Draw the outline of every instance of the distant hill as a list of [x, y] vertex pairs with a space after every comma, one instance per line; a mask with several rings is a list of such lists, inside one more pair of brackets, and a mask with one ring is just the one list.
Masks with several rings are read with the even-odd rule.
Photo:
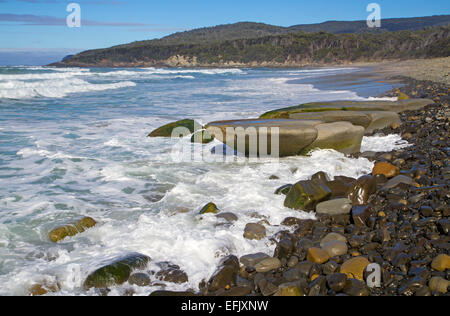
[[440, 16], [421, 17], [413, 18], [406, 18], [384, 19], [382, 21], [381, 28], [369, 29], [366, 21], [352, 21], [348, 22], [342, 21], [330, 21], [318, 24], [302, 25], [298, 25], [290, 27], [289, 30], [294, 30], [308, 32], [318, 32], [323, 31], [336, 34], [353, 33], [364, 33], [373, 32], [377, 33], [388, 32], [393, 32], [407, 30], [413, 31], [431, 27], [444, 26], [450, 24], [450, 15], [442, 15]]
[[333, 21], [317, 24], [282, 27], [258, 23], [246, 22], [199, 29], [176, 33], [160, 39], [136, 42], [104, 49], [87, 51], [65, 59], [53, 66], [108, 67], [146, 67], [150, 66], [215, 67], [259, 67], [264, 66], [281, 67], [331, 63], [342, 63], [360, 61], [373, 61], [387, 59], [395, 59], [440, 57], [449, 55], [449, 33], [450, 15], [429, 17], [392, 19], [382, 20], [382, 29], [369, 29], [364, 21], [339, 22]]

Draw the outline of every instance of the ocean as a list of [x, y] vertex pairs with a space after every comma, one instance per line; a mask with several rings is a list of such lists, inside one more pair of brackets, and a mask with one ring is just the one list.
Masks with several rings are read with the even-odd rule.
[[[60, 291], [49, 295], [97, 295], [95, 291], [85, 292], [81, 286], [88, 274], [116, 257], [132, 252], [139, 252], [153, 258], [148, 270], [159, 270], [157, 262], [170, 262], [179, 266], [188, 274], [189, 283], [178, 285], [157, 281], [157, 285], [141, 288], [126, 284], [112, 288], [109, 295], [122, 295], [132, 288], [136, 295], [147, 295], [158, 289], [178, 290], [197, 289], [199, 282], [210, 277], [221, 258], [229, 254], [240, 255], [259, 252], [272, 253], [276, 245], [268, 238], [258, 241], [250, 241], [243, 238], [244, 225], [266, 218], [269, 222], [268, 236], [277, 233], [285, 217], [314, 218], [314, 214], [290, 210], [283, 207], [283, 197], [274, 195], [275, 189], [282, 185], [306, 179], [318, 171], [326, 171], [331, 177], [340, 175], [358, 177], [371, 172], [373, 164], [365, 158], [353, 159], [331, 150], [318, 150], [305, 157], [293, 157], [274, 161], [269, 159], [250, 162], [239, 156], [232, 162], [218, 162], [179, 160], [173, 158], [186, 154], [180, 149], [190, 145], [190, 137], [180, 140], [146, 137], [152, 130], [174, 120], [192, 118], [202, 123], [218, 120], [256, 117], [269, 110], [315, 101], [371, 99], [392, 88], [391, 84], [376, 82], [362, 75], [368, 70], [355, 68], [285, 69], [68, 69], [17, 66], [0, 68], [0, 295], [25, 295], [34, 283], [59, 283]], [[76, 221], [85, 215], [98, 221], [97, 227], [56, 244], [49, 242], [48, 234], [53, 228]], [[362, 151], [389, 151], [407, 145], [396, 135], [365, 137]], [[232, 225], [228, 225], [213, 215], [198, 216], [199, 211], [207, 202], [214, 202], [222, 212], [232, 212], [240, 218]], [[199, 146], [208, 155], [219, 142]], [[279, 176], [279, 180], [268, 180], [273, 175]]]

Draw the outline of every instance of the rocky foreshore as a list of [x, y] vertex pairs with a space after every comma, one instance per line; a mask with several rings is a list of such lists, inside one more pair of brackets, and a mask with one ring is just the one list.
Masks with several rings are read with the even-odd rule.
[[[276, 244], [276, 248], [272, 256], [262, 253], [251, 253], [242, 257], [230, 256], [223, 259], [214, 274], [199, 285], [200, 290], [181, 292], [157, 291], [149, 294], [153, 296], [412, 296], [448, 296], [450, 260], [449, 251], [450, 208], [449, 203], [449, 188], [450, 170], [449, 163], [450, 141], [449, 88], [444, 84], [401, 78], [406, 83], [403, 88], [390, 91], [384, 96], [397, 96], [427, 99], [426, 104], [407, 111], [396, 110], [383, 121], [383, 129], [368, 128], [379, 124], [377, 115], [365, 108], [355, 109], [339, 109], [346, 118], [352, 117], [353, 123], [343, 122], [359, 130], [355, 149], [344, 153], [374, 161], [373, 173], [357, 179], [342, 177], [329, 178], [323, 171], [313, 175], [311, 179], [273, 189], [275, 194], [285, 195], [285, 206], [293, 210], [292, 215], [281, 223], [279, 232], [272, 236], [267, 236], [267, 221], [248, 223], [243, 234], [245, 239], [260, 240], [267, 237]], [[143, 254], [131, 253], [115, 259], [89, 274], [83, 284], [84, 289], [102, 295], [109, 293], [108, 287], [129, 283], [138, 286], [150, 286], [151, 278], [175, 284], [185, 284], [190, 278], [180, 267], [170, 262], [155, 263], [159, 271], [145, 271], [152, 258]], [[343, 115], [328, 105], [328, 111], [298, 112], [298, 107], [269, 112], [275, 118], [260, 118], [259, 124], [264, 124], [264, 120], [288, 121], [285, 134], [292, 136], [290, 126], [299, 124], [316, 135], [306, 146], [313, 149], [325, 132], [321, 132], [320, 125], [327, 126]], [[363, 135], [380, 134], [399, 134], [412, 146], [387, 153], [366, 152], [358, 153]], [[53, 243], [78, 234], [97, 225], [93, 218], [85, 218], [77, 222], [54, 229], [48, 235]], [[156, 130], [149, 136], [156, 137], [170, 136], [176, 126], [183, 126], [189, 135], [204, 128], [193, 120], [184, 120]], [[238, 218], [233, 213], [221, 213], [213, 202], [201, 208], [200, 214], [211, 213], [231, 223]], [[59, 291], [59, 284], [44, 283], [31, 286], [30, 295], [42, 295]], [[296, 210], [316, 211], [316, 220], [305, 220], [295, 217]], [[202, 132], [191, 140], [206, 143]], [[380, 270], [378, 287], [369, 281], [376, 281], [377, 266]], [[299, 117], [303, 118], [311, 116], [309, 123], [295, 121]], [[328, 141], [325, 148], [335, 148]], [[378, 113], [386, 113], [386, 109], [380, 108]], [[347, 138], [342, 136], [336, 142]], [[249, 123], [242, 120], [239, 124]]]
[[[449, 203], [450, 194], [449, 187], [450, 171], [449, 164], [450, 141], [449, 89], [447, 85], [402, 78], [407, 83], [402, 89], [389, 92], [387, 96], [399, 95], [400, 92], [411, 96], [432, 99], [437, 103], [419, 110], [400, 112], [401, 123], [372, 132], [386, 134], [401, 134], [412, 146], [387, 153], [366, 152], [354, 155], [366, 157], [375, 163], [373, 173], [357, 179], [338, 177], [332, 180], [324, 173], [318, 173], [309, 180], [279, 188], [276, 193], [287, 195], [285, 205], [290, 208], [316, 210], [318, 220], [303, 220], [293, 217], [285, 219], [279, 232], [273, 238], [278, 245], [272, 256], [261, 253], [249, 254], [240, 258], [233, 256], [223, 259], [214, 276], [201, 284], [199, 293], [179, 293], [159, 291], [151, 295], [273, 296], [448, 296], [450, 260], [449, 251], [450, 208]], [[266, 232], [263, 223], [248, 223], [244, 235], [247, 239], [264, 239]], [[381, 273], [379, 286], [368, 286], [368, 277], [373, 278], [373, 263], [378, 264]]]

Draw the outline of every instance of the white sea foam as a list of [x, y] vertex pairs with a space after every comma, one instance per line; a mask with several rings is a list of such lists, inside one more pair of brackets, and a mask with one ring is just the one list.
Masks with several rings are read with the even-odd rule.
[[394, 150], [410, 147], [411, 145], [407, 141], [403, 140], [401, 136], [396, 134], [391, 135], [383, 136], [378, 135], [369, 137], [364, 137], [361, 148], [361, 152], [369, 151], [380, 152], [390, 152]]
[[49, 80], [31, 81], [33, 82], [26, 81], [12, 80], [5, 82], [0, 82], [0, 98], [11, 99], [29, 99], [37, 97], [58, 98], [62, 98], [70, 94], [95, 91], [101, 91], [118, 89], [128, 87], [133, 87], [137, 85], [131, 81], [124, 81], [115, 83], [99, 84], [93, 84], [81, 79], [74, 78], [66, 79], [62, 77], [58, 80], [55, 79]]
[[[210, 277], [221, 257], [231, 254], [239, 256], [260, 251], [272, 255], [275, 247], [270, 238], [283, 227], [278, 226], [285, 217], [315, 218], [314, 214], [291, 210], [283, 207], [283, 196], [274, 195], [275, 189], [282, 185], [306, 179], [318, 171], [324, 171], [331, 177], [339, 175], [358, 177], [371, 172], [374, 164], [365, 158], [353, 159], [331, 150], [318, 150], [305, 157], [295, 157], [250, 163], [239, 157], [231, 163], [174, 162], [171, 157], [173, 147], [178, 140], [145, 137], [149, 131], [173, 120], [187, 116], [204, 123], [217, 119], [256, 117], [261, 113], [279, 106], [312, 101], [359, 98], [356, 93], [348, 91], [321, 91], [310, 85], [287, 84], [285, 71], [274, 71], [275, 75], [262, 76], [251, 71], [237, 71], [235, 78], [226, 74], [215, 77], [201, 69], [209, 84], [195, 80], [157, 81], [135, 80], [144, 86], [135, 93], [116, 100], [103, 93], [35, 103], [68, 105], [57, 111], [32, 111], [32, 116], [22, 120], [2, 121], [2, 128], [12, 132], [12, 139], [0, 154], [0, 178], [9, 185], [0, 187], [0, 295], [26, 294], [29, 287], [36, 282], [57, 282], [63, 289], [55, 295], [84, 294], [82, 284], [89, 273], [111, 259], [129, 252], [139, 252], [150, 256], [153, 262], [147, 269], [158, 269], [155, 262], [170, 261], [180, 266], [189, 275], [189, 283], [182, 285], [166, 284], [168, 289], [179, 290], [196, 289], [200, 281]], [[112, 80], [129, 80], [146, 78], [203, 77], [202, 73], [165, 69], [133, 70], [89, 71], [72, 69], [57, 73], [69, 76], [65, 79], [7, 80], [18, 82], [28, 93], [23, 96], [67, 95], [66, 84], [76, 89], [113, 84]], [[48, 244], [48, 232], [55, 227], [73, 222], [83, 216], [91, 216], [99, 222], [96, 227], [57, 244]], [[405, 146], [398, 135], [387, 137], [364, 137], [363, 150], [383, 150]], [[242, 238], [246, 223], [257, 222], [266, 217], [272, 225], [267, 228], [268, 237], [260, 241], [250, 241]], [[213, 215], [199, 216], [199, 209], [208, 202], [215, 202], [222, 212], [233, 212], [240, 218], [235, 224], [227, 225]], [[16, 85], [0, 81], [0, 93], [12, 93]], [[132, 286], [126, 284], [112, 288], [111, 295], [121, 295]], [[137, 295], [146, 295], [162, 287], [136, 288]], [[209, 150], [220, 143], [215, 141], [205, 146], [206, 155], [211, 155]], [[20, 108], [17, 114], [26, 115], [29, 108]], [[270, 175], [278, 175], [279, 180], [269, 181]], [[191, 147], [190, 138], [181, 141]], [[154, 196], [163, 196], [161, 201], [154, 200]], [[46, 84], [50, 92], [43, 91]], [[95, 73], [111, 73], [102, 76]], [[40, 72], [49, 70], [35, 69]]]

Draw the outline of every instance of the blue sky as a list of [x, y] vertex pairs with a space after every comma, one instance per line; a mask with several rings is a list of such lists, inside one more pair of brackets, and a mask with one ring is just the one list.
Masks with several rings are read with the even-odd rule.
[[[424, 16], [440, 14], [450, 14], [450, 0], [354, 0], [350, 1], [336, 0], [233, 0], [218, 1], [214, 0], [174, 0], [170, 1], [136, 0], [0, 0], [0, 50], [10, 49], [33, 50], [67, 49], [71, 51], [105, 47], [140, 40], [157, 38], [174, 32], [207, 26], [245, 21], [251, 21], [286, 26], [322, 22], [328, 20], [365, 20], [368, 14], [365, 9], [369, 3], [376, 2], [381, 5], [383, 18]], [[64, 24], [67, 16], [66, 7], [71, 1], [81, 5], [82, 28], [69, 28]]]

